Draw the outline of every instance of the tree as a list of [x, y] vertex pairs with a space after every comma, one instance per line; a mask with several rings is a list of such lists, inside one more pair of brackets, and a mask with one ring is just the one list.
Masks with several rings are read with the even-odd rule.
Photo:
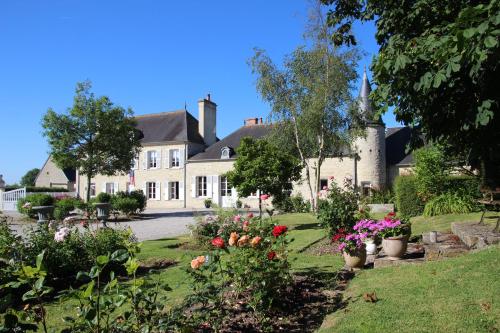
[[[257, 140], [250, 137], [246, 137], [241, 140], [240, 145], [236, 150], [237, 154], [237, 158], [234, 164], [234, 168], [226, 174], [229, 182], [236, 187], [239, 195], [245, 197], [257, 192], [274, 196], [279, 195], [286, 190], [292, 190], [292, 182], [300, 179], [301, 166], [299, 160], [266, 140], [262, 139]], [[259, 210], [261, 215], [261, 199], [259, 195]]]
[[[253, 73], [258, 75], [257, 89], [262, 96], [271, 106], [271, 118], [276, 121], [275, 139], [284, 141], [282, 147], [293, 147], [293, 151], [299, 158], [304, 167], [305, 177], [309, 190], [312, 208], [316, 210], [317, 194], [320, 189], [321, 166], [326, 157], [339, 154], [349, 146], [353, 138], [352, 123], [352, 114], [357, 110], [351, 107], [354, 101], [351, 94], [354, 81], [357, 77], [355, 66], [359, 56], [356, 50], [342, 52], [334, 48], [330, 41], [328, 29], [320, 12], [316, 12], [311, 18], [308, 35], [312, 42], [310, 47], [299, 47], [285, 59], [283, 69], [279, 69], [263, 51], [257, 49], [250, 63]], [[310, 173], [314, 173], [314, 179]]]
[[420, 148], [414, 152], [415, 164], [415, 181], [417, 193], [424, 203], [426, 202], [434, 196], [441, 194], [447, 182], [451, 169], [446, 155], [444, 149], [441, 145], [436, 144]]
[[373, 61], [371, 67], [376, 87], [372, 94], [382, 113], [392, 106], [397, 120], [420, 129], [427, 138], [439, 143], [448, 143], [452, 149], [451, 153], [464, 154], [471, 157], [470, 164], [480, 161], [483, 185], [490, 187], [498, 186], [500, 179], [500, 120], [498, 88], [500, 84], [500, 47], [498, 39], [500, 32], [500, 0], [442, 0], [389, 1], [379, 0], [321, 0], [332, 9], [327, 14], [329, 25], [335, 29], [332, 37], [337, 45], [356, 45], [356, 39], [350, 28], [355, 20], [375, 20], [377, 29], [375, 37], [380, 47], [378, 55]]
[[91, 178], [98, 174], [110, 175], [128, 172], [132, 165], [134, 159], [140, 149], [140, 138], [139, 133], [135, 128], [135, 121], [132, 117], [133, 113], [131, 109], [125, 109], [112, 103], [109, 98], [104, 96], [96, 98], [90, 91], [91, 83], [87, 81], [77, 84], [73, 105], [66, 114], [58, 114], [50, 108], [43, 117], [42, 124], [51, 149], [50, 153], [57, 165], [61, 168], [73, 168], [78, 169], [80, 173], [87, 176], [87, 188], [86, 199], [90, 200]]
[[21, 186], [35, 186], [35, 182], [36, 178], [40, 171], [40, 169], [36, 168], [34, 168], [30, 170], [21, 178], [21, 183], [20, 181]]

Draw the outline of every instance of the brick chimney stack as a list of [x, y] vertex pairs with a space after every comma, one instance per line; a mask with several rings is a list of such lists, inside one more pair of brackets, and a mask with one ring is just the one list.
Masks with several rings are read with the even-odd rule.
[[198, 101], [199, 117], [198, 116], [199, 128], [199, 132], [208, 147], [216, 142], [216, 113], [217, 105], [211, 101], [211, 95], [207, 93], [207, 97]]

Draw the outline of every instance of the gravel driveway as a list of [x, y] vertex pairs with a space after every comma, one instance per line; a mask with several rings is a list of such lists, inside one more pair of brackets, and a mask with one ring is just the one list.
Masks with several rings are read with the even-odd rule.
[[[212, 212], [208, 210], [199, 210], [185, 209], [171, 210], [149, 209], [142, 214], [140, 218], [136, 220], [116, 223], [111, 220], [107, 223], [109, 227], [116, 228], [126, 228], [130, 227], [140, 241], [159, 239], [178, 236], [189, 233], [188, 226], [195, 223], [195, 216], [200, 215], [206, 215]], [[14, 217], [10, 225], [17, 233], [22, 234], [24, 228], [37, 225], [34, 223], [29, 223], [22, 221], [20, 214], [10, 212], [5, 214]]]

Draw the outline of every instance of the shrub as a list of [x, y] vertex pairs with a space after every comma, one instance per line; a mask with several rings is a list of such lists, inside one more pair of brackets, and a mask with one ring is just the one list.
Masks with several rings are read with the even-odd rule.
[[393, 203], [395, 202], [394, 193], [391, 189], [384, 189], [382, 190], [372, 190], [372, 194], [370, 196], [366, 196], [362, 198], [362, 201], [367, 204], [386, 204]]
[[[17, 209], [20, 213], [28, 216], [32, 218], [36, 217], [36, 215], [31, 208], [35, 206], [50, 206], [54, 205], [55, 199], [51, 196], [47, 194], [39, 193], [35, 193], [37, 194], [32, 194], [28, 195], [24, 198], [21, 198], [17, 203]], [[30, 205], [26, 205], [28, 202]]]
[[[29, 193], [46, 192], [69, 192], [68, 189], [64, 188], [44, 187], [27, 186], [25, 190]], [[19, 189], [24, 187], [20, 186], [15, 185], [17, 186], [6, 186], [5, 190], [8, 191]]]
[[426, 203], [423, 215], [426, 216], [432, 216], [448, 214], [463, 214], [468, 213], [479, 210], [479, 206], [476, 202], [474, 198], [468, 195], [462, 195], [458, 193], [453, 193], [449, 192], [449, 193], [442, 194], [432, 199]]
[[415, 164], [414, 173], [415, 171], [415, 185], [417, 193], [423, 202], [426, 202], [435, 196], [445, 192], [446, 181], [449, 174], [448, 158], [445, 153], [443, 147], [439, 145], [431, 145], [419, 149], [414, 152]]
[[213, 204], [212, 199], [208, 198], [204, 200], [204, 205], [207, 209], [208, 208], [212, 207]]
[[145, 195], [142, 190], [135, 190], [128, 193], [128, 197], [135, 199], [137, 202], [137, 212], [141, 212], [145, 210], [147, 202], [147, 199]]
[[105, 192], [100, 192], [96, 197], [96, 202], [99, 203], [110, 203], [112, 196], [109, 194]]
[[480, 188], [480, 180], [478, 177], [462, 176], [449, 176], [446, 181], [446, 192], [456, 193], [463, 196], [469, 196], [473, 198], [477, 198], [481, 197]]
[[424, 204], [420, 197], [417, 194], [417, 189], [415, 176], [409, 176], [399, 176], [395, 179], [394, 188], [395, 195], [396, 201], [396, 207], [400, 215], [407, 217], [417, 216], [423, 214]]
[[215, 215], [197, 216], [195, 225], [189, 226], [192, 232], [192, 236], [198, 245], [202, 247], [206, 247], [214, 237], [221, 236], [227, 238], [231, 232], [240, 230], [234, 220], [237, 219], [243, 222], [249, 220], [248, 216], [244, 217], [240, 215], [237, 215], [237, 211], [232, 209], [226, 209], [218, 208]]
[[70, 215], [71, 211], [75, 210], [79, 205], [80, 200], [76, 198], [69, 197], [65, 197], [56, 201], [55, 205], [54, 216], [55, 219], [60, 221]]
[[139, 204], [135, 198], [129, 197], [128, 196], [124, 197], [117, 196], [112, 198], [112, 206], [113, 210], [116, 210], [128, 216], [129, 216], [135, 213], [139, 208]]
[[310, 202], [304, 199], [300, 194], [294, 196], [290, 196], [285, 193], [281, 195], [273, 197], [272, 203], [274, 208], [278, 209], [281, 213], [303, 213], [310, 212], [311, 209]]
[[356, 214], [358, 211], [358, 196], [351, 188], [341, 189], [334, 181], [328, 190], [322, 190], [322, 196], [318, 202], [318, 210], [317, 217], [321, 224], [328, 232], [330, 236], [336, 233], [338, 229], [342, 228], [346, 230], [350, 230], [356, 222]]

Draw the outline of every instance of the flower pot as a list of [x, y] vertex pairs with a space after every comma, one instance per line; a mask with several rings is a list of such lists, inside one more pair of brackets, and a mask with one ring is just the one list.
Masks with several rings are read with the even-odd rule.
[[382, 242], [383, 249], [388, 258], [394, 260], [400, 259], [405, 253], [407, 249], [408, 237], [407, 235], [400, 236], [384, 238]]
[[95, 203], [92, 205], [96, 208], [97, 212], [97, 219], [102, 222], [105, 227], [106, 227], [106, 222], [109, 217], [109, 214], [111, 205], [108, 203]]
[[365, 264], [367, 255], [365, 247], [361, 247], [363, 248], [355, 249], [357, 250], [349, 252], [347, 251], [343, 251], [343, 255], [346, 265], [350, 268], [363, 268]]
[[364, 240], [366, 251], [366, 252], [368, 255], [372, 255], [376, 254], [377, 250], [377, 245], [374, 239], [372, 238], [368, 238]]
[[35, 206], [31, 209], [38, 215], [38, 219], [37, 223], [42, 224], [48, 222], [53, 213], [54, 209], [54, 206]]

